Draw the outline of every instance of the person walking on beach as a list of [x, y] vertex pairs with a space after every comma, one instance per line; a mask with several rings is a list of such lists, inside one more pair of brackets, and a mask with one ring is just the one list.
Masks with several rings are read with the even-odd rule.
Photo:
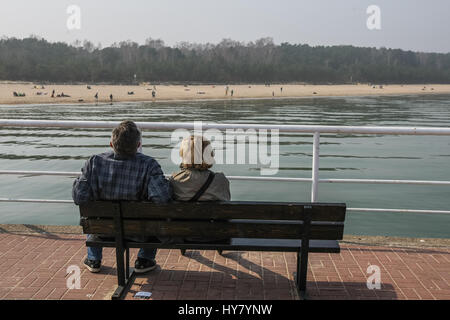
[[[84, 204], [96, 200], [118, 201], [122, 200], [133, 201], [150, 201], [156, 203], [168, 203], [172, 198], [172, 189], [159, 164], [155, 159], [140, 152], [142, 144], [142, 133], [133, 121], [125, 121], [113, 130], [110, 144], [112, 151], [92, 156], [84, 165], [81, 176], [74, 181], [72, 192], [72, 196], [76, 205]], [[143, 273], [156, 269], [156, 264], [155, 258], [157, 249], [140, 249], [135, 264], [135, 272]], [[84, 264], [89, 271], [95, 273], [101, 270], [102, 248], [87, 247], [87, 255]], [[151, 241], [149, 238], [130, 238], [129, 240], [138, 242]], [[98, 237], [93, 235], [87, 235], [88, 240], [94, 240]]]
[[96, 100], [96, 104], [98, 104], [98, 98], [99, 100], [98, 92], [97, 92], [94, 97], [95, 97]]
[[234, 95], [234, 90], [232, 88], [231, 93], [231, 97], [235, 96]]
[[225, 91], [226, 95], [227, 96], [228, 96], [229, 88], [230, 87], [226, 86], [226, 91], [225, 89], [226, 93]]
[[113, 96], [114, 95], [110, 94], [110, 100], [111, 106], [113, 103]]

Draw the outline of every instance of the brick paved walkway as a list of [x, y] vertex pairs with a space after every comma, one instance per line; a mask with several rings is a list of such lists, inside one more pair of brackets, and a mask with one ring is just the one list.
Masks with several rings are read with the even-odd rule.
[[[311, 299], [450, 299], [450, 248], [397, 248], [343, 244], [341, 254], [310, 254], [308, 281], [308, 292]], [[148, 275], [138, 277], [126, 299], [133, 299], [135, 291], [151, 291], [154, 299], [298, 299], [292, 279], [296, 264], [296, 256], [292, 253], [225, 252], [223, 257], [212, 251], [188, 251], [187, 257], [182, 257], [177, 250], [160, 250], [156, 258], [160, 268]], [[85, 254], [84, 236], [80, 235], [54, 234], [24, 234], [0, 233], [0, 299], [109, 299], [116, 286], [114, 249], [105, 249], [102, 273], [92, 274], [81, 266]], [[381, 270], [381, 290], [368, 290], [366, 284], [368, 265], [378, 265]], [[66, 283], [68, 278], [67, 269], [71, 264], [81, 267], [81, 290], [68, 290]], [[136, 252], [132, 250], [132, 263]]]

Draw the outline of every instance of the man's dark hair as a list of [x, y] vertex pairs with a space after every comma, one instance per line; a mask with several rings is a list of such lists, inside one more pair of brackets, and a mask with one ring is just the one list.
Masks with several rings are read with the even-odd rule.
[[111, 142], [116, 153], [123, 156], [134, 156], [137, 152], [138, 147], [141, 140], [141, 132], [133, 121], [123, 121], [120, 125], [113, 130]]

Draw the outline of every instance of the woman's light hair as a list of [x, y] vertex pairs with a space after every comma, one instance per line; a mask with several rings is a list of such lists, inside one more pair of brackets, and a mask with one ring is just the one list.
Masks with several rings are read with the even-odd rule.
[[212, 167], [214, 163], [214, 152], [212, 148], [211, 142], [205, 138], [201, 136], [196, 136], [192, 135], [184, 139], [181, 144], [180, 151], [180, 155], [182, 159], [181, 168], [192, 168], [202, 170], [206, 170]]

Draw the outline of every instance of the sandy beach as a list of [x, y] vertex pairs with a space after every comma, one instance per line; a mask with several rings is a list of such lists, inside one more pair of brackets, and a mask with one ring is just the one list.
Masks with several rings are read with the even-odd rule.
[[[420, 85], [370, 85], [366, 84], [348, 85], [305, 85], [301, 84], [279, 85], [273, 84], [269, 86], [261, 85], [230, 85], [226, 96], [226, 85], [157, 85], [147, 84], [120, 86], [122, 85], [90, 85], [90, 89], [85, 85], [43, 85], [36, 83], [0, 82], [0, 104], [56, 104], [79, 103], [96, 103], [95, 95], [98, 91], [99, 103], [110, 102], [110, 97], [112, 93], [114, 102], [153, 101], [214, 99], [289, 98], [331, 96], [362, 96], [436, 94], [450, 94], [450, 85], [430, 85], [426, 84]], [[14, 97], [14, 92], [26, 95], [23, 97]], [[156, 98], [152, 97], [152, 90], [155, 90]], [[55, 98], [50, 97], [55, 89]], [[57, 97], [63, 94], [71, 97]], [[233, 90], [233, 96], [230, 95]]]

